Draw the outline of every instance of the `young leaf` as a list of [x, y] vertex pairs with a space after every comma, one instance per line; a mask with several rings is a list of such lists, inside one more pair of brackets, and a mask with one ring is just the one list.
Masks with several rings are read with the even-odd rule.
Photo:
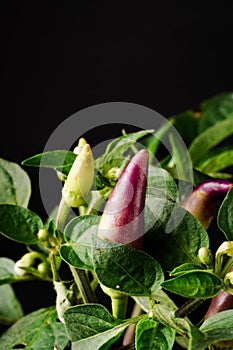
[[138, 322], [136, 329], [136, 350], [171, 350], [173, 346], [175, 339], [175, 330], [171, 328], [158, 323], [152, 319], [148, 318], [144, 318]]
[[201, 170], [203, 172], [209, 174], [218, 172], [224, 169], [233, 165], [233, 148], [231, 147], [227, 147], [223, 148], [219, 148], [215, 150], [202, 159], [196, 164], [197, 168]]
[[82, 243], [87, 243], [87, 244], [92, 242], [92, 234], [97, 234], [98, 227], [100, 219], [100, 216], [92, 215], [83, 215], [85, 216], [80, 216], [72, 219], [67, 225], [65, 228], [64, 232], [65, 238], [67, 242]]
[[191, 298], [209, 298], [213, 297], [219, 293], [223, 286], [220, 278], [216, 275], [212, 273], [205, 271], [190, 271], [176, 277], [172, 279], [164, 281], [161, 285], [163, 288], [169, 291], [180, 295], [184, 297]]
[[23, 161], [22, 164], [27, 166], [42, 167], [50, 168], [55, 169], [60, 171], [66, 175], [68, 175], [70, 169], [77, 155], [74, 153], [69, 151], [61, 150], [56, 150], [54, 151], [50, 151], [35, 155]]
[[109, 143], [104, 154], [98, 158], [97, 158], [95, 162], [97, 170], [104, 166], [104, 164], [109, 162], [113, 160], [113, 159], [117, 159], [123, 156], [126, 151], [133, 145], [134, 145], [136, 141], [149, 134], [154, 132], [154, 130], [144, 130], [137, 132], [128, 134], [115, 139]]
[[[205, 321], [202, 325], [199, 330], [191, 328], [191, 337], [190, 341], [189, 350], [202, 350], [211, 344], [215, 344], [222, 341], [227, 341], [232, 340], [231, 347], [233, 343], [233, 329], [232, 324], [233, 314], [233, 310], [226, 310], [228, 311], [223, 311], [212, 316]], [[225, 344], [225, 348], [228, 349], [228, 348]]]
[[224, 120], [228, 118], [232, 118], [233, 108], [233, 94], [232, 92], [229, 92], [225, 93], [219, 94], [208, 99], [202, 102], [200, 106], [201, 113], [202, 115], [199, 121], [199, 128], [200, 132], [201, 132], [215, 124], [220, 121]]
[[228, 240], [231, 241], [233, 240], [233, 188], [231, 188], [228, 192], [224, 200], [221, 205], [218, 213], [218, 217], [217, 219], [219, 228], [222, 230]]
[[14, 280], [15, 276], [14, 275], [14, 266], [15, 264], [13, 260], [6, 258], [2, 257], [1, 259], [0, 257], [0, 285], [7, 283], [9, 283]]
[[[179, 309], [175, 304], [168, 296], [163, 290], [159, 290], [153, 297], [153, 300], [155, 300], [155, 304], [153, 310], [153, 315], [155, 320], [166, 326], [170, 327], [176, 331], [176, 332], [184, 337], [188, 335], [190, 325], [187, 319], [176, 317], [175, 312]], [[146, 313], [150, 312], [151, 308], [148, 297], [134, 297], [134, 299], [139, 305]]]
[[70, 265], [80, 269], [94, 270], [93, 261], [93, 246], [89, 244], [81, 243], [69, 243], [62, 245], [59, 252], [62, 259], [68, 263]]
[[94, 238], [95, 246], [93, 253], [95, 271], [100, 282], [105, 286], [130, 295], [143, 295], [148, 296], [160, 289], [160, 283], [164, 280], [163, 272], [160, 265], [149, 255], [139, 250], [134, 249], [129, 246], [113, 243], [106, 242], [96, 238]]
[[170, 272], [170, 276], [176, 276], [181, 275], [189, 271], [194, 270], [201, 270], [205, 269], [201, 266], [197, 264], [187, 263], [180, 265], [175, 268]]
[[25, 207], [27, 207], [30, 198], [31, 192], [31, 185], [30, 180], [26, 172], [17, 164], [0, 158], [0, 204], [16, 204]]
[[[179, 265], [186, 263], [190, 263], [199, 264], [198, 251], [201, 247], [208, 247], [209, 243], [208, 235], [201, 224], [188, 212], [184, 212], [184, 209], [178, 207], [172, 218], [176, 223], [176, 214], [178, 219], [181, 218], [183, 219], [177, 224], [171, 233], [167, 234], [164, 229], [166, 226], [166, 220], [170, 217], [171, 213], [168, 209], [169, 204], [167, 205], [163, 205], [164, 210], [162, 212], [162, 220], [157, 222], [157, 227], [154, 225], [153, 231], [144, 237], [145, 245], [145, 250], [151, 255], [155, 257], [162, 266], [164, 270], [170, 271]], [[169, 213], [165, 213], [167, 209]]]
[[84, 349], [89, 350], [108, 349], [112, 343], [113, 343], [120, 337], [127, 325], [125, 322], [122, 322], [112, 317], [108, 310], [103, 306], [98, 304], [87, 304], [83, 305], [80, 305], [68, 308], [64, 313], [64, 317], [67, 330], [69, 336], [72, 341], [72, 349]]
[[186, 181], [192, 183], [193, 181], [193, 176], [192, 165], [190, 157], [188, 151], [183, 142], [172, 134], [169, 134], [169, 139], [171, 146], [172, 164], [173, 162], [176, 168], [177, 175], [180, 181], [181, 180]]
[[187, 110], [178, 115], [173, 116], [168, 119], [173, 125], [177, 130], [180, 135], [184, 141], [186, 145], [189, 145], [195, 137], [196, 137], [198, 133], [198, 129], [199, 119], [197, 115], [191, 110]]
[[233, 133], [233, 118], [229, 118], [231, 119], [224, 120], [217, 123], [212, 126], [200, 134], [194, 139], [189, 148], [189, 150], [190, 156], [194, 165], [195, 165], [206, 155], [207, 155], [210, 150], [211, 149], [218, 144], [223, 141]]
[[51, 307], [46, 309], [41, 309], [30, 314], [22, 318], [18, 321], [9, 329], [4, 333], [0, 339], [0, 349], [11, 349], [24, 348], [36, 350], [40, 350], [44, 349], [49, 350], [55, 350], [53, 349], [64, 350], [69, 342], [64, 325], [61, 323], [56, 321], [57, 317], [56, 311], [54, 307]]
[[0, 204], [0, 232], [4, 235], [11, 239], [21, 243], [30, 244], [35, 244], [38, 240], [36, 235], [41, 228], [43, 227], [43, 223], [37, 214], [25, 208], [16, 205], [6, 204]]
[[10, 285], [6, 284], [1, 286], [0, 287], [0, 296], [1, 294], [0, 303], [0, 322], [1, 324], [10, 325], [17, 321], [19, 319], [23, 317], [23, 312], [22, 307], [15, 294], [13, 289]]

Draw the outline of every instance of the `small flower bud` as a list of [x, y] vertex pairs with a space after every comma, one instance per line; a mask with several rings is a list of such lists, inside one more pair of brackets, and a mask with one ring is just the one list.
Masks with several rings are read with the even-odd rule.
[[27, 273], [27, 271], [23, 269], [22, 270], [23, 265], [21, 259], [17, 261], [14, 266], [14, 271], [15, 275], [21, 277], [26, 275]]
[[48, 240], [49, 238], [49, 234], [48, 230], [44, 228], [45, 229], [40, 229], [38, 232], [37, 236], [39, 240], [43, 242]]
[[94, 176], [94, 161], [91, 149], [89, 144], [85, 144], [82, 148], [79, 155], [76, 158], [73, 164], [66, 180], [62, 191], [64, 198], [66, 202], [69, 207], [78, 207], [85, 204], [84, 196], [91, 188]]
[[85, 139], [84, 138], [80, 138], [78, 144], [79, 145], [75, 147], [73, 151], [73, 154], [74, 152], [77, 156], [79, 154], [81, 150], [87, 143]]
[[200, 260], [201, 263], [208, 267], [211, 267], [213, 263], [213, 257], [212, 253], [210, 249], [205, 247], [201, 247], [203, 248], [200, 248], [198, 252], [198, 256]]

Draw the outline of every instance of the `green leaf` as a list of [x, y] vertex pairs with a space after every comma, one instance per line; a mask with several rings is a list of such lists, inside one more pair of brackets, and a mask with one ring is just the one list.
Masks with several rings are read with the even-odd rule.
[[231, 241], [233, 240], [233, 188], [231, 188], [228, 192], [225, 198], [220, 207], [218, 214], [217, 220], [219, 228], [222, 230], [228, 240]]
[[186, 264], [183, 264], [177, 267], [170, 272], [170, 276], [176, 276], [181, 275], [187, 272], [187, 271], [196, 270], [201, 270], [205, 269], [201, 266], [196, 264], [188, 263], [184, 263]]
[[0, 232], [4, 235], [11, 239], [21, 243], [29, 244], [33, 244], [38, 241], [37, 236], [38, 231], [43, 227], [43, 223], [37, 214], [25, 208], [16, 205], [4, 204], [0, 204]]
[[112, 343], [114, 343], [121, 335], [128, 324], [120, 321], [114, 318], [104, 306], [97, 304], [87, 304], [83, 305], [80, 305], [68, 308], [64, 313], [64, 317], [67, 330], [69, 336], [72, 341], [72, 349], [82, 349], [89, 350], [108, 349]]
[[222, 170], [233, 165], [233, 148], [231, 147], [226, 147], [224, 148], [219, 148], [215, 150], [202, 159], [196, 166], [199, 169], [205, 173], [209, 174], [217, 172]]
[[69, 151], [61, 150], [56, 150], [54, 151], [50, 151], [35, 155], [23, 161], [22, 164], [27, 166], [42, 167], [51, 168], [60, 171], [66, 175], [68, 175], [70, 169], [77, 155], [74, 153]]
[[[182, 208], [176, 207], [176, 211], [174, 211], [172, 217], [174, 229], [171, 233], [166, 233], [166, 220], [170, 219], [171, 213], [168, 209], [169, 204], [167, 205], [163, 203], [161, 210], [163, 207], [162, 216], [168, 216], [157, 222], [157, 227], [154, 225], [153, 231], [144, 236], [145, 245], [145, 249], [148, 253], [156, 258], [163, 268], [165, 270], [171, 271], [176, 267], [182, 264], [187, 263], [199, 264], [198, 251], [201, 247], [209, 247], [209, 239], [207, 233], [197, 219], [196, 219], [188, 212]], [[165, 213], [167, 209], [169, 213]]]
[[177, 186], [174, 180], [170, 174], [164, 169], [157, 166], [149, 166], [148, 177], [147, 193], [153, 195], [156, 193], [155, 190], [158, 190], [160, 194], [162, 192], [164, 198], [166, 198], [174, 202], [176, 202], [177, 196]]
[[87, 244], [92, 242], [92, 234], [97, 234], [98, 227], [100, 220], [100, 216], [94, 215], [84, 215], [72, 219], [67, 225], [65, 228], [64, 232], [65, 238], [67, 242], [82, 243], [87, 243]]
[[189, 150], [190, 156], [194, 165], [196, 165], [202, 158], [208, 154], [210, 150], [231, 135], [232, 135], [233, 131], [233, 118], [229, 118], [231, 119], [224, 120], [217, 123], [212, 126], [206, 130], [204, 131], [195, 138], [189, 148]]
[[7, 325], [10, 325], [15, 322], [22, 317], [23, 317], [23, 312], [22, 307], [15, 294], [13, 289], [10, 285], [6, 284], [0, 286], [0, 293], [1, 297], [0, 300], [0, 323]]
[[171, 328], [160, 324], [152, 319], [148, 318], [144, 318], [138, 322], [136, 329], [136, 350], [171, 350], [173, 346], [175, 339], [175, 331]]
[[104, 164], [112, 161], [119, 158], [123, 157], [125, 153], [129, 148], [135, 144], [135, 142], [147, 135], [154, 132], [154, 130], [143, 130], [138, 132], [137, 132], [126, 135], [120, 136], [121, 137], [115, 139], [109, 143], [104, 154], [98, 158], [96, 159], [95, 163], [96, 167], [98, 170], [104, 166]]
[[69, 243], [62, 245], [59, 252], [61, 257], [64, 261], [70, 265], [80, 269], [93, 270], [94, 270], [93, 259], [93, 246], [91, 245], [86, 244], [82, 243], [78, 244], [79, 243]]
[[152, 257], [145, 253], [128, 246], [115, 243], [106, 242], [96, 238], [94, 238], [94, 261], [95, 271], [100, 282], [105, 286], [130, 295], [150, 295], [160, 289], [160, 285], [164, 278], [161, 266]]
[[190, 271], [172, 279], [163, 282], [161, 285], [163, 288], [169, 291], [180, 295], [184, 297], [191, 298], [209, 298], [213, 297], [218, 294], [221, 290], [223, 286], [221, 279], [216, 275], [212, 273], [206, 271], [202, 271]]
[[27, 207], [30, 198], [31, 192], [31, 185], [30, 180], [26, 172], [17, 164], [0, 158], [0, 204], [16, 204], [25, 207]]
[[193, 182], [193, 178], [192, 163], [190, 158], [189, 153], [183, 142], [172, 134], [169, 134], [169, 139], [171, 146], [172, 164], [174, 164], [176, 168], [177, 176], [179, 180], [187, 181], [191, 183]]
[[14, 261], [8, 258], [6, 258], [2, 257], [1, 259], [0, 257], [0, 285], [7, 283], [9, 283], [15, 279], [14, 272], [14, 265], [15, 265]]
[[144, 214], [145, 220], [145, 232], [149, 232], [158, 227], [163, 226], [164, 229], [168, 221], [174, 208], [174, 205], [177, 199], [177, 188], [176, 184], [174, 180], [167, 171], [161, 168], [150, 165], [148, 175], [148, 183], [146, 197]]
[[184, 141], [186, 145], [189, 145], [196, 136], [197, 136], [198, 132], [199, 119], [196, 113], [191, 110], [187, 110], [178, 115], [173, 116], [168, 119], [173, 125], [177, 130], [180, 135]]
[[59, 350], [64, 350], [69, 342], [64, 325], [61, 323], [56, 321], [57, 317], [56, 311], [54, 307], [52, 307], [45, 309], [41, 309], [30, 314], [24, 317], [18, 321], [9, 329], [4, 333], [0, 339], [0, 348], [8, 350], [15, 349], [22, 347], [26, 349], [35, 350], [40, 350], [44, 349], [49, 350], [54, 350], [55, 348]]
[[[207, 319], [202, 325], [199, 330], [197, 329], [192, 330], [190, 343], [189, 350], [202, 350], [211, 344], [216, 344], [217, 342], [226, 341], [232, 340], [231, 345], [232, 347], [233, 343], [233, 329], [232, 324], [233, 314], [233, 310], [226, 310], [228, 311], [223, 311], [216, 314]], [[225, 348], [228, 349], [226, 346], [225, 344]]]
[[[160, 290], [153, 296], [153, 300], [155, 300], [155, 305], [153, 309], [153, 316], [155, 320], [166, 326], [173, 328], [176, 332], [184, 337], [188, 334], [190, 325], [186, 318], [180, 318], [175, 316], [175, 312], [179, 309], [175, 304], [168, 296], [163, 290]], [[147, 297], [134, 297], [134, 299], [139, 305], [146, 313], [150, 312], [151, 308], [151, 300]]]
[[199, 121], [199, 128], [200, 132], [201, 132], [218, 122], [224, 120], [228, 118], [232, 118], [233, 108], [233, 92], [228, 92], [220, 94], [219, 94], [208, 99], [202, 102], [200, 108], [202, 116]]
[[160, 144], [161, 144], [162, 139], [164, 138], [168, 131], [171, 127], [172, 126], [172, 122], [170, 120], [169, 122], [166, 120], [157, 131], [156, 131], [151, 135], [147, 136], [143, 141], [142, 139], [142, 144], [149, 150], [149, 154], [150, 162], [151, 164], [154, 160], [154, 155], [156, 154]]
[[146, 350], [150, 350], [155, 348], [155, 344], [154, 344], [157, 331], [159, 324], [159, 323], [150, 318], [146, 318], [139, 321], [136, 327], [136, 336], [135, 334], [136, 342], [136, 350], [142, 350], [140, 349]]

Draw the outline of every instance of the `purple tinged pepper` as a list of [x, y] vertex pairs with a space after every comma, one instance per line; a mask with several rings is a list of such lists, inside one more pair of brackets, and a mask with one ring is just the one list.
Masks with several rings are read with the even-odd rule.
[[182, 207], [191, 213], [195, 217], [199, 220], [205, 229], [208, 228], [216, 212], [218, 205], [224, 198], [229, 190], [233, 184], [226, 180], [218, 179], [210, 179], [212, 180], [207, 180], [199, 184], [193, 191], [185, 200], [182, 205]]
[[98, 236], [103, 239], [113, 242], [116, 242], [129, 245], [137, 249], [141, 249], [142, 237], [144, 233], [144, 209], [146, 193], [148, 170], [148, 150], [140, 150], [129, 162], [121, 175], [108, 200], [101, 218], [98, 230]]
[[[219, 294], [212, 299], [208, 309], [206, 313], [204, 318], [205, 320], [214, 315], [222, 311], [233, 309], [233, 295], [232, 295], [226, 291], [223, 290], [219, 292]], [[230, 271], [233, 272], [233, 268], [232, 267]]]

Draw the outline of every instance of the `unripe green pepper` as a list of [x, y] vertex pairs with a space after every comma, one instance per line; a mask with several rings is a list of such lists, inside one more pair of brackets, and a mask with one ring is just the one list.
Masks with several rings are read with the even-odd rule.
[[89, 144], [84, 144], [74, 162], [71, 168], [66, 180], [62, 191], [64, 199], [69, 207], [78, 207], [85, 204], [84, 196], [87, 194], [91, 187], [94, 177], [94, 161], [91, 149]]

